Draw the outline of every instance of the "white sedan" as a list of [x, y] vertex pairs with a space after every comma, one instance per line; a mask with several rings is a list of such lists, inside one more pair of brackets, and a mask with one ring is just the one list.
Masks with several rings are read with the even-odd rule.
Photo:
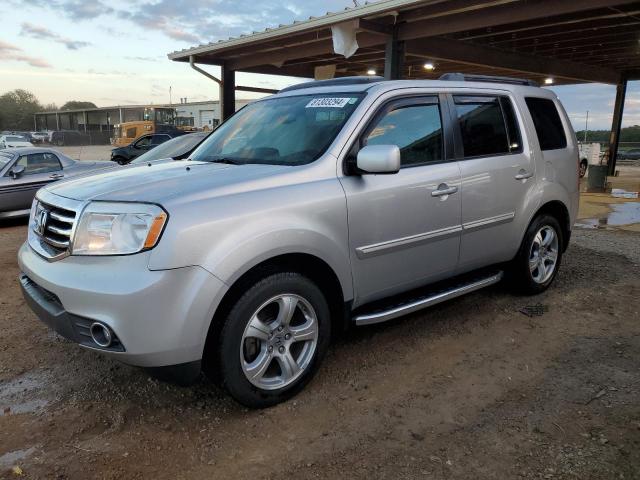
[[33, 144], [24, 137], [16, 135], [4, 135], [0, 137], [0, 148], [5, 148], [26, 147], [33, 147]]

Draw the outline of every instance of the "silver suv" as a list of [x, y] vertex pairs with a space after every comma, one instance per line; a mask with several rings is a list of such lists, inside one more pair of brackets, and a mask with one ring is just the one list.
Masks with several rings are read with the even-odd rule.
[[359, 77], [306, 83], [245, 106], [207, 138], [186, 161], [154, 162], [54, 184], [40, 190], [32, 206], [27, 241], [19, 250], [20, 279], [27, 302], [45, 323], [82, 346], [187, 383], [203, 371], [219, 381], [236, 400], [254, 408], [281, 402], [301, 390], [317, 370], [333, 335], [349, 325], [362, 325], [385, 321], [487, 286], [507, 277], [526, 294], [544, 291], [556, 276], [578, 207], [578, 150], [572, 126], [556, 96], [523, 80], [487, 77], [471, 79], [457, 74], [438, 81], [385, 81]]

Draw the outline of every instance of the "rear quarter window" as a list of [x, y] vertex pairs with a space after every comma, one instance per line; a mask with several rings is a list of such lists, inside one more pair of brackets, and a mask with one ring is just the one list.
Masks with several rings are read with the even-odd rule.
[[525, 100], [531, 115], [540, 145], [542, 151], [548, 150], [563, 149], [567, 147], [567, 140], [565, 131], [556, 104], [550, 99], [531, 97], [526, 97]]

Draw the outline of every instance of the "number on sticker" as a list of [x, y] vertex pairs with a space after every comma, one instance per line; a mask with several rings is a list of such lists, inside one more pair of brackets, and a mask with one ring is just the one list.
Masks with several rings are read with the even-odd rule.
[[342, 108], [347, 105], [351, 98], [338, 98], [326, 97], [324, 98], [315, 98], [309, 101], [305, 108]]

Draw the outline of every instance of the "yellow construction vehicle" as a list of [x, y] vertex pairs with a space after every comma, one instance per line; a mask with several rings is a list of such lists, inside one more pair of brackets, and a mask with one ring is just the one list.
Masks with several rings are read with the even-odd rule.
[[111, 143], [115, 146], [125, 146], [129, 144], [137, 138], [144, 134], [175, 130], [176, 128], [176, 113], [175, 108], [157, 107], [146, 107], [143, 112], [142, 119], [120, 123], [114, 126], [114, 133]]

